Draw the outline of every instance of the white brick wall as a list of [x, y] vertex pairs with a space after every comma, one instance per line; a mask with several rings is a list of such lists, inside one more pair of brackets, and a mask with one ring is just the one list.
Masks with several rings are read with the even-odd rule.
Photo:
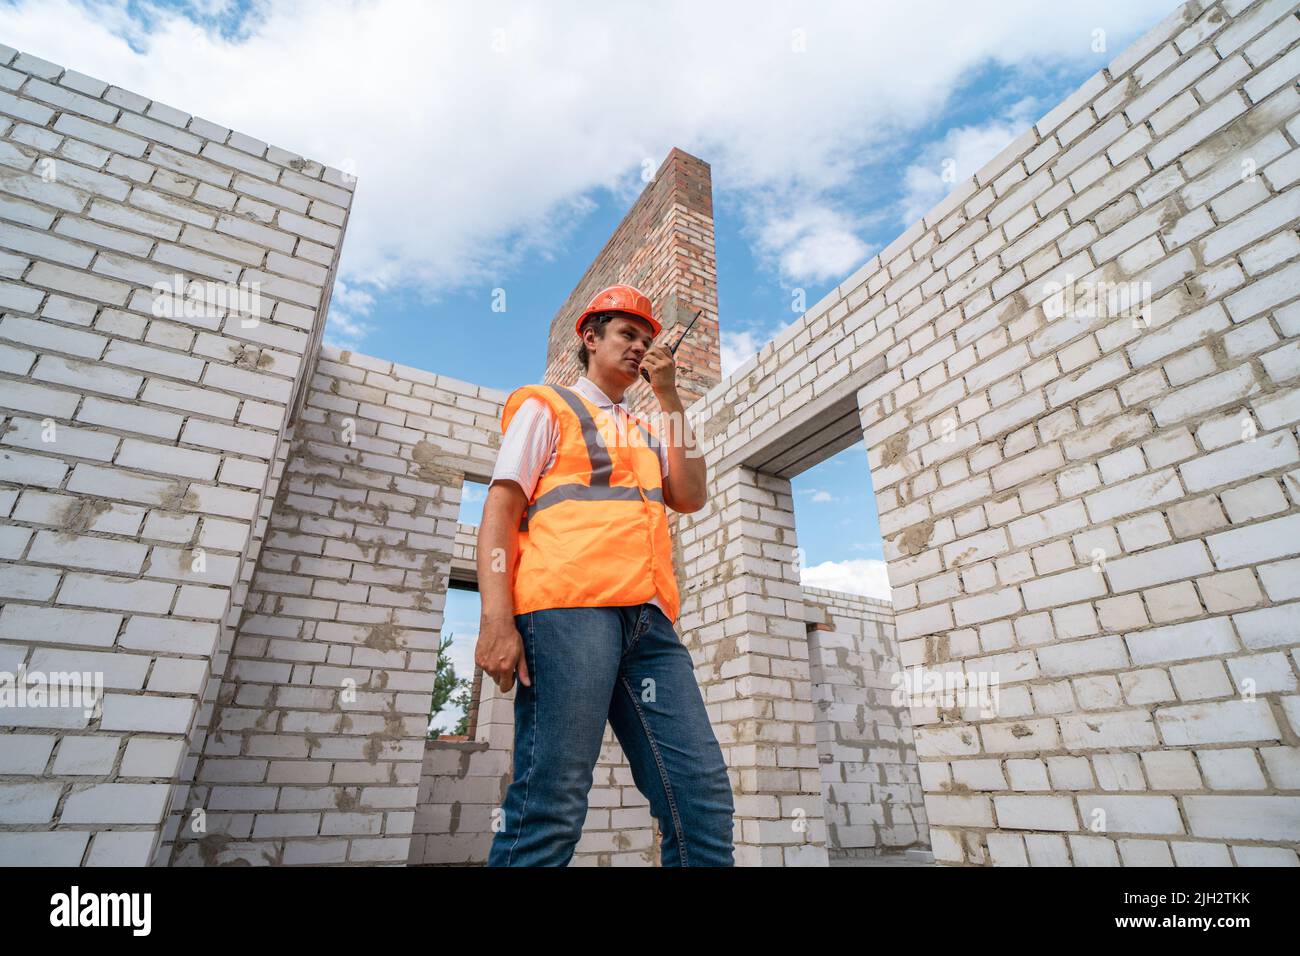
[[[46, 753], [15, 770], [43, 781], [37, 785], [6, 777], [4, 804], [16, 797], [32, 821], [87, 832], [3, 834], [0, 861], [33, 858], [97, 865], [140, 865], [153, 860], [169, 802], [183, 798], [189, 772], [181, 762], [209, 680], [225, 668], [219, 652], [221, 621], [241, 601], [236, 589], [293, 396], [320, 332], [351, 191], [323, 182], [324, 167], [70, 71], [0, 47], [9, 89], [0, 101], [0, 254], [6, 280], [0, 288], [0, 433], [0, 504], [7, 523], [0, 538], [0, 639], [12, 668], [71, 664], [106, 675], [102, 715], [67, 723], [67, 713], [33, 708], [0, 712], [5, 753]], [[238, 313], [190, 314], [155, 310], [151, 284], [191, 281], [262, 282], [258, 324], [247, 326]], [[246, 241], [254, 225], [230, 212], [252, 196], [268, 200], [253, 241]], [[338, 206], [318, 223], [301, 217], [318, 197]]]
[[[729, 515], [730, 489], [753, 478], [746, 466], [795, 407], [856, 389], [894, 597], [902, 663], [998, 674], [1002, 691], [997, 716], [912, 711], [931, 838], [939, 861], [967, 865], [1245, 865], [1300, 862], [1296, 832], [1300, 638], [1291, 626], [1300, 593], [1300, 359], [1300, 250], [1295, 152], [1300, 145], [1300, 96], [1295, 83], [1300, 17], [1290, 2], [1206, 3], [1193, 0], [1139, 40], [691, 409], [710, 458], [716, 498], [686, 522], [684, 626], [749, 651], [728, 674], [707, 674], [709, 695], [726, 700], [738, 674], [761, 700], [781, 698], [758, 677], [772, 666], [757, 647], [781, 634], [783, 614], [748, 595], [774, 596], [775, 577], [759, 564], [770, 539]], [[1142, 316], [1062, 308], [1061, 293], [1102, 289], [1139, 282]], [[740, 782], [758, 794], [785, 786], [775, 755], [760, 752]], [[747, 756], [762, 742], [752, 734], [732, 744]], [[837, 365], [818, 359], [835, 342]], [[746, 860], [775, 859], [759, 845]]]
[[[470, 844], [434, 827], [420, 793], [432, 804], [465, 799], [466, 779], [440, 777], [430, 791], [425, 754], [426, 728], [463, 476], [490, 474], [498, 439], [501, 394], [364, 356], [323, 348], [276, 477], [274, 504], [258, 531], [259, 547], [240, 616], [229, 619], [226, 673], [204, 711], [191, 759], [196, 769], [186, 808], [204, 807], [208, 830], [196, 834], [175, 821], [172, 865], [213, 865], [244, 858], [260, 862], [366, 865], [399, 862], [450, 862]], [[476, 803], [498, 802], [504, 770], [498, 765], [494, 775], [478, 767]], [[203, 423], [208, 444], [234, 443], [233, 426]], [[430, 831], [440, 835], [429, 849]]]
[[894, 677], [900, 669], [891, 608], [887, 602], [813, 587], [802, 588], [809, 617], [825, 619], [808, 625], [808, 643], [828, 849], [831, 859], [915, 848], [930, 848], [916, 752], [913, 745], [909, 709], [893, 704]]

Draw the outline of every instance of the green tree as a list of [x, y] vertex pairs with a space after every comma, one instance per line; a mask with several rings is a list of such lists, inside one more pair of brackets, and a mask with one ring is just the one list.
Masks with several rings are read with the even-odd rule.
[[[435, 716], [449, 703], [464, 707], [465, 711], [453, 732], [459, 734], [467, 733], [470, 679], [457, 679], [451, 658], [448, 652], [453, 642], [453, 635], [449, 633], [439, 644], [435, 675], [435, 682], [428, 723], [429, 728], [426, 739], [436, 739], [443, 733], [438, 729], [432, 727]], [[457, 691], [461, 692], [453, 699]]]

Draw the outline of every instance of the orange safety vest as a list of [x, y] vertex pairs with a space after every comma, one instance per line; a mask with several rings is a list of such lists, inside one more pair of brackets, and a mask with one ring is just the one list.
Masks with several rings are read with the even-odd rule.
[[554, 385], [525, 385], [510, 393], [502, 414], [502, 434], [524, 400], [533, 396], [545, 402], [556, 416], [560, 432], [554, 465], [540, 477], [520, 522], [517, 560], [511, 574], [514, 614], [549, 608], [624, 606], [648, 602], [657, 595], [667, 617], [675, 623], [681, 606], [672, 560], [672, 547], [657, 447], [660, 439], [645, 421], [634, 415], [628, 425], [627, 441], [621, 442], [612, 416], [570, 388]]

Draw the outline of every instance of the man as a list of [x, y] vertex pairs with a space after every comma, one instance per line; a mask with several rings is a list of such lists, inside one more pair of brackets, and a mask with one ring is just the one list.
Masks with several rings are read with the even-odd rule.
[[[649, 298], [631, 286], [615, 285], [599, 292], [577, 320], [578, 356], [586, 371], [573, 386], [528, 385], [511, 393], [502, 414], [503, 441], [483, 512], [477, 548], [482, 613], [475, 660], [505, 693], [520, 679], [514, 702], [515, 729], [513, 774], [489, 856], [488, 866], [565, 866], [571, 859], [587, 813], [587, 800], [607, 720], [611, 724], [662, 833], [661, 861], [663, 866], [732, 866], [734, 801], [721, 749], [710, 724], [689, 653], [673, 628], [680, 608], [666, 508], [694, 513], [707, 501], [704, 457], [685, 453], [694, 443], [676, 387], [674, 359], [664, 346], [650, 346], [659, 329]], [[644, 366], [666, 420], [665, 436], [629, 412], [622, 399]]]

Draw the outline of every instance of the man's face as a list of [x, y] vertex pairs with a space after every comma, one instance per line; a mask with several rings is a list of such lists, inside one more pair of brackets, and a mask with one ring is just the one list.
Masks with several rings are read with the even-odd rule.
[[648, 323], [636, 318], [617, 314], [608, 324], [603, 338], [597, 338], [596, 333], [590, 330], [584, 335], [589, 355], [589, 370], [600, 369], [608, 375], [629, 385], [637, 379], [641, 360], [652, 345], [653, 337]]

